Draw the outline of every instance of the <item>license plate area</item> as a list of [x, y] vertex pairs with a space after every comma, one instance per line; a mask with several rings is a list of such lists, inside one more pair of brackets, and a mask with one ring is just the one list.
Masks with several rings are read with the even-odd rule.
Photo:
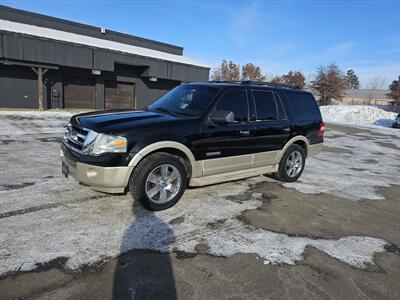
[[62, 174], [67, 178], [68, 178], [69, 170], [68, 164], [67, 166], [63, 161], [62, 163]]

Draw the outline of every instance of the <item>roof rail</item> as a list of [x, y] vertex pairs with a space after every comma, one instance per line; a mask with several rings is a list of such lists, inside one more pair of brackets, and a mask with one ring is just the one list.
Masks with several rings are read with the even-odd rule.
[[282, 88], [297, 89], [301, 89], [299, 86], [287, 84], [276, 83], [260, 81], [245, 80], [243, 81], [223, 81], [216, 80], [212, 81], [208, 81], [211, 83], [226, 83], [237, 84], [256, 85], [261, 85], [273, 87]]
[[239, 80], [236, 81], [232, 80], [213, 80], [211, 81], [207, 81], [210, 83], [233, 83], [240, 84], [243, 82]]

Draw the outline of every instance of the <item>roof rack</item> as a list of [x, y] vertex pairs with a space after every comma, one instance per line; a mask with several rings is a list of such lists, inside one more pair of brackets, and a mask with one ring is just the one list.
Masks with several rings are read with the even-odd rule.
[[212, 81], [208, 81], [211, 83], [227, 83], [234, 84], [253, 85], [260, 85], [273, 87], [282, 88], [297, 89], [301, 89], [299, 86], [287, 84], [276, 83], [260, 81], [245, 80], [243, 81], [223, 81], [216, 80]]

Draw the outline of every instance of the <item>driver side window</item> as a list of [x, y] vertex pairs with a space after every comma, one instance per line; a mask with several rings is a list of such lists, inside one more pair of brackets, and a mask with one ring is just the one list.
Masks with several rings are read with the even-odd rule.
[[227, 90], [222, 96], [217, 103], [213, 110], [214, 111], [228, 111], [234, 113], [234, 122], [244, 122], [248, 121], [248, 111], [249, 113], [247, 98], [245, 90]]

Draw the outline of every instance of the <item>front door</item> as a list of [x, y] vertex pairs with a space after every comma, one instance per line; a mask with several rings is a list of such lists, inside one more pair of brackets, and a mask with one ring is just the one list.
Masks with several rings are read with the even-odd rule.
[[230, 124], [221, 124], [213, 126], [209, 125], [204, 125], [202, 129], [201, 137], [196, 148], [198, 149], [198, 160], [203, 160], [203, 176], [216, 174], [251, 168], [252, 164], [252, 131], [249, 122], [249, 104], [246, 90], [242, 89], [232, 89], [224, 92], [211, 111], [211, 115], [215, 111], [230, 111], [234, 113], [235, 122]]
[[280, 151], [284, 146], [288, 139], [290, 134], [289, 122], [281, 101], [277, 93], [271, 90], [261, 89], [263, 90], [251, 90], [250, 94], [250, 98], [254, 107], [256, 120], [254, 123], [255, 124], [254, 133], [254, 156], [253, 167], [260, 167], [278, 163], [279, 155]]

